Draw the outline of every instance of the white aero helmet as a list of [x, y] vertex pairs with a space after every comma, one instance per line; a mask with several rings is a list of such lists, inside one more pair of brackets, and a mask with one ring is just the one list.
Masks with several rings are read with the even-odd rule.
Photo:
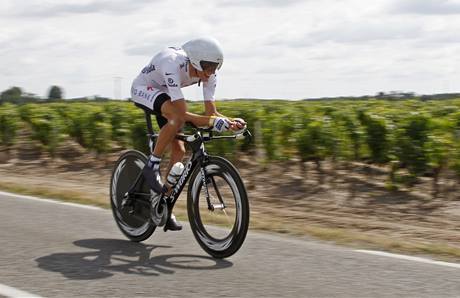
[[208, 62], [217, 63], [217, 69], [220, 69], [223, 63], [223, 52], [221, 47], [218, 41], [213, 38], [207, 37], [193, 39], [183, 44], [182, 48], [186, 53], [193, 67], [200, 71], [204, 71], [201, 65], [201, 62]]

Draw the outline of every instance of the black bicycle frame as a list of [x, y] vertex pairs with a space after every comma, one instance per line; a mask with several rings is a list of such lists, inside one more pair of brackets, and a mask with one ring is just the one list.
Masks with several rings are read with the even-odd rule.
[[[191, 147], [193, 154], [186, 164], [184, 170], [174, 186], [170, 194], [169, 195], [163, 194], [161, 198], [167, 202], [169, 213], [168, 217], [170, 216], [171, 212], [183, 189], [198, 165], [201, 165], [201, 172], [209, 208], [211, 207], [208, 190], [205, 182], [206, 178], [205, 167], [208, 159], [208, 155], [204, 148], [204, 139], [202, 133], [198, 132], [196, 134], [187, 136], [185, 135], [177, 135], [176, 138], [185, 142]], [[136, 187], [139, 183], [143, 183], [144, 176], [141, 171], [125, 196], [127, 200], [141, 201], [150, 205], [151, 193], [143, 193], [135, 192]], [[154, 134], [151, 122], [151, 112], [144, 109], [146, 117], [150, 148], [154, 144], [154, 140], [158, 135]]]
[[[204, 148], [204, 142], [201, 134], [198, 133], [193, 136], [195, 140], [191, 142], [188, 142], [189, 145], [192, 149], [192, 156], [185, 165], [184, 170], [174, 186], [172, 191], [166, 198], [168, 205], [170, 211], [173, 207], [190, 177], [197, 167], [200, 165], [203, 177], [204, 178], [205, 172], [204, 168], [206, 165], [208, 155], [207, 154]], [[179, 137], [178, 138], [183, 140], [187, 142], [185, 138]]]

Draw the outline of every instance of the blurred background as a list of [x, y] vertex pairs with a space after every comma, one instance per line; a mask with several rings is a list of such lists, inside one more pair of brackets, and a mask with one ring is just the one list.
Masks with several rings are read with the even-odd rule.
[[[12, 191], [108, 206], [108, 185], [113, 164], [123, 149], [134, 148], [146, 152], [145, 123], [142, 112], [129, 101], [131, 82], [157, 51], [168, 46], [179, 46], [193, 37], [211, 35], [223, 43], [225, 62], [219, 74], [216, 94], [218, 110], [228, 116], [245, 118], [254, 136], [253, 142], [230, 143], [216, 142], [207, 147], [211, 153], [224, 155], [238, 165], [249, 191], [253, 215], [252, 228], [299, 235], [309, 235], [342, 243], [355, 243], [398, 251], [431, 253], [451, 258], [459, 258], [460, 170], [460, 72], [459, 1], [382, 0], [367, 2], [348, 0], [303, 1], [299, 0], [167, 1], [90, 0], [84, 1], [5, 1], [0, 2], [0, 188]], [[193, 86], [183, 89], [192, 112], [203, 112], [201, 89]]]

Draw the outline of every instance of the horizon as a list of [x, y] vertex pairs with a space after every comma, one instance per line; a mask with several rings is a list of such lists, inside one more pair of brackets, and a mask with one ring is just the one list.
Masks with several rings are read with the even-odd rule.
[[[246, 97], [224, 98], [216, 98], [216, 101], [261, 100], [270, 100], [277, 101], [275, 100], [297, 101], [320, 100], [351, 99], [392, 99], [396, 98], [405, 99], [410, 99], [428, 97], [443, 97], [454, 98], [458, 96], [460, 97], [460, 91], [456, 92], [424, 94], [419, 94], [409, 91], [380, 91], [374, 94], [351, 95], [327, 96], [321, 97], [299, 98], [268, 98]], [[94, 95], [71, 97], [62, 96], [61, 100], [98, 100], [131, 101], [131, 97], [121, 98], [117, 98], [102, 96], [96, 94]], [[7, 89], [18, 87], [23, 91], [21, 98], [33, 98], [45, 101], [49, 98], [46, 96], [41, 96], [28, 92], [23, 88], [19, 86], [12, 86]], [[185, 101], [198, 102], [202, 99], [194, 99], [186, 98]], [[62, 90], [65, 95], [65, 89], [58, 85]], [[0, 93], [4, 92], [5, 90], [0, 90]]]

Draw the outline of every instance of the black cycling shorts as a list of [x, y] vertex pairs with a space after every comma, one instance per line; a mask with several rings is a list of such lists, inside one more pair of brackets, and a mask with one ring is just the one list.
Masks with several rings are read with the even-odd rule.
[[160, 126], [160, 129], [165, 125], [167, 124], [168, 120], [164, 117], [161, 115], [161, 108], [163, 104], [167, 101], [171, 99], [169, 95], [165, 93], [160, 93], [162, 94], [158, 95], [154, 102], [153, 109], [155, 116], [156, 114], [156, 118], [159, 128]]

